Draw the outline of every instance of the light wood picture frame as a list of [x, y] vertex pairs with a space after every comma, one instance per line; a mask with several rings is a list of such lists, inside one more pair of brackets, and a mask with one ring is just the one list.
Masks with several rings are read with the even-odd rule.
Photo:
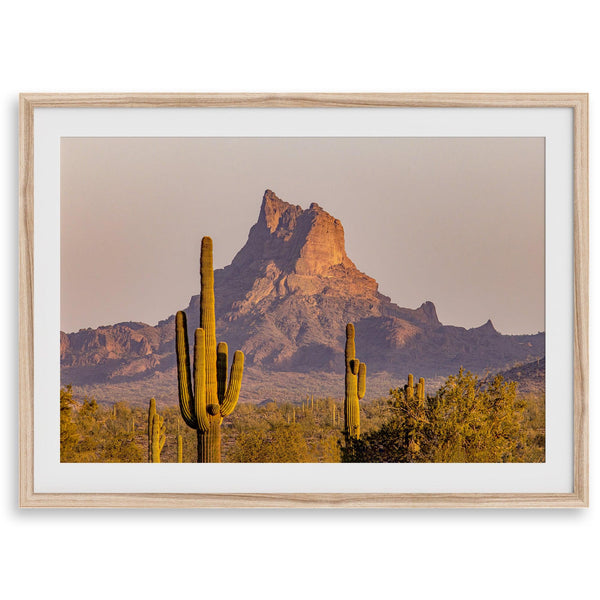
[[[551, 94], [459, 94], [432, 93], [410, 94], [68, 94], [25, 93], [20, 96], [19, 141], [19, 461], [20, 486], [19, 501], [21, 507], [164, 508], [499, 508], [575, 508], [588, 506], [588, 120], [588, 95], [581, 93]], [[34, 287], [34, 255], [42, 249], [34, 244], [34, 211], [38, 210], [34, 180], [38, 169], [44, 166], [38, 162], [34, 141], [37, 123], [36, 118], [40, 111], [61, 111], [65, 109], [171, 109], [184, 110], [189, 108], [302, 109], [344, 108], [357, 110], [371, 108], [452, 109], [566, 109], [571, 111], [572, 174], [573, 256], [572, 266], [573, 298], [572, 398], [567, 400], [572, 410], [572, 429], [568, 432], [572, 437], [571, 491], [517, 492], [446, 492], [382, 493], [375, 489], [356, 492], [242, 492], [223, 493], [157, 492], [70, 492], [39, 490], [36, 486], [34, 429], [43, 425], [36, 417], [34, 391], [34, 339], [39, 322], [34, 321], [34, 309], [37, 299]], [[38, 361], [47, 359], [36, 355]]]

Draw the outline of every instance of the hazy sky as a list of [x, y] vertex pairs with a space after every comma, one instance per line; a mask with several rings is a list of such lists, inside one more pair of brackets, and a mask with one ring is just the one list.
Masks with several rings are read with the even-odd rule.
[[401, 306], [415, 308], [427, 299], [435, 302], [442, 323], [473, 328], [490, 318], [501, 333], [533, 333], [544, 330], [544, 138], [63, 138], [61, 148], [61, 330], [68, 331], [131, 320], [154, 323], [187, 306], [191, 295], [199, 293], [198, 263], [201, 237], [209, 234], [214, 240], [215, 268], [228, 265], [247, 239], [249, 229], [257, 220], [264, 190], [270, 188], [283, 200], [306, 208], [314, 201], [343, 222], [347, 252], [358, 268], [379, 281], [381, 291]]

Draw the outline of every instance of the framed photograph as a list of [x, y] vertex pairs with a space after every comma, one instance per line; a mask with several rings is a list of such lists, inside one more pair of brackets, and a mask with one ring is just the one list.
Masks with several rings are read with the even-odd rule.
[[587, 507], [588, 496], [588, 97], [580, 94], [25, 94], [20, 98], [20, 506], [26, 507], [255, 507], [260, 508]]

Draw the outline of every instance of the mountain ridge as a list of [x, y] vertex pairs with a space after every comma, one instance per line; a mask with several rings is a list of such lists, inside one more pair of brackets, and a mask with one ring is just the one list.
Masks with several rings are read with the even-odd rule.
[[[248, 367], [262, 370], [266, 378], [269, 372], [328, 373], [340, 371], [342, 365], [346, 322], [355, 323], [358, 357], [368, 363], [370, 372], [416, 372], [424, 376], [446, 375], [462, 366], [476, 371], [505, 366], [544, 355], [544, 335], [505, 336], [496, 331], [490, 319], [480, 327], [468, 329], [440, 324], [434, 302], [426, 301], [417, 309], [402, 308], [381, 293], [375, 280], [359, 270], [346, 253], [342, 223], [314, 202], [307, 209], [282, 201], [272, 190], [265, 190], [257, 222], [251, 228], [246, 242], [227, 267], [215, 270], [215, 290], [218, 339], [228, 342], [230, 348], [244, 350]], [[61, 335], [61, 382], [79, 384], [134, 380], [156, 375], [173, 378], [176, 386], [174, 347], [174, 314], [154, 326], [132, 321]], [[199, 324], [199, 294], [191, 298], [186, 310], [190, 332]]]

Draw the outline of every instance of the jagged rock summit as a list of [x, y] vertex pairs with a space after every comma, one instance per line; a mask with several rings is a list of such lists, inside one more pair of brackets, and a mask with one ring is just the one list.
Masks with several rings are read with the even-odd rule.
[[223, 301], [221, 311], [244, 313], [257, 307], [295, 295], [310, 297], [337, 295], [354, 296], [372, 301], [390, 303], [389, 299], [377, 293], [377, 282], [358, 270], [346, 254], [343, 225], [314, 202], [306, 210], [283, 201], [270, 190], [265, 191], [257, 223], [250, 230], [247, 242], [234, 258], [230, 266], [215, 272], [215, 284]]
[[[376, 281], [358, 269], [346, 253], [342, 223], [314, 202], [307, 209], [287, 203], [270, 190], [265, 190], [258, 219], [249, 232], [248, 239], [229, 266], [215, 271], [217, 337], [245, 353], [247, 366], [260, 369], [261, 374], [272, 372], [339, 372], [343, 361], [346, 322], [354, 322], [360, 358], [368, 363], [370, 372], [383, 371], [404, 376], [411, 370], [423, 376], [445, 375], [463, 366], [475, 370], [505, 366], [515, 361], [544, 355], [544, 336], [503, 336], [496, 331], [490, 321], [478, 328], [468, 329], [441, 325], [434, 304], [428, 301], [416, 309], [402, 308], [380, 293]], [[130, 380], [162, 373], [174, 376], [174, 315], [154, 327], [139, 323], [126, 323], [61, 335], [62, 382], [75, 383]], [[186, 311], [190, 330], [198, 326], [200, 296], [193, 296]]]
[[[422, 327], [440, 326], [433, 303], [427, 303], [415, 310], [400, 308], [379, 292], [377, 281], [358, 270], [345, 251], [344, 229], [341, 223], [314, 202], [306, 210], [281, 200], [269, 189], [264, 194], [257, 223], [250, 230], [248, 240], [229, 266], [215, 272], [215, 293], [217, 300], [218, 329], [227, 340], [244, 351], [249, 363], [282, 370], [332, 370], [339, 362], [343, 350], [346, 322], [356, 322], [360, 332], [360, 322], [368, 318], [384, 319], [397, 344], [402, 344]], [[199, 310], [199, 297], [194, 297], [187, 312], [194, 328]]]
[[341, 222], [324, 211], [318, 204], [314, 203], [306, 210], [283, 201], [270, 190], [265, 190], [258, 220], [250, 231], [248, 241], [232, 262], [232, 267], [242, 268], [254, 266], [258, 263], [272, 262], [279, 266], [282, 271], [302, 275], [322, 275], [335, 266], [352, 269], [357, 269], [347, 256], [345, 250], [344, 232]]

